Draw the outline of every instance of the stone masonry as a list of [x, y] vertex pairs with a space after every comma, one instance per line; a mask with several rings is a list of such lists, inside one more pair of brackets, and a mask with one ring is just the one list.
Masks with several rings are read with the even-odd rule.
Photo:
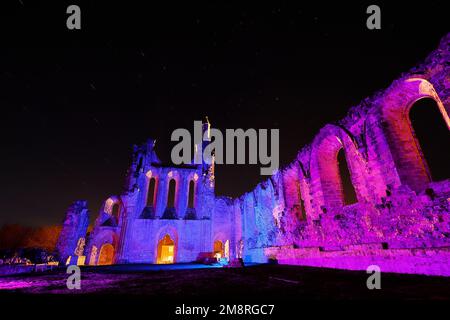
[[[350, 109], [345, 118], [323, 127], [309, 144], [300, 150], [292, 163], [261, 183], [252, 191], [236, 199], [214, 196], [214, 164], [168, 166], [161, 163], [154, 151], [152, 139], [143, 145], [134, 147], [133, 161], [128, 174], [126, 189], [122, 195], [112, 196], [106, 200], [88, 238], [85, 253], [88, 264], [97, 264], [102, 246], [109, 244], [115, 249], [111, 263], [157, 263], [160, 252], [158, 243], [167, 234], [173, 242], [174, 262], [192, 262], [203, 254], [213, 252], [217, 241], [223, 245], [222, 256], [229, 260], [242, 257], [245, 262], [266, 262], [273, 259], [281, 263], [351, 269], [365, 269], [371, 264], [378, 264], [382, 271], [450, 275], [450, 180], [432, 181], [428, 166], [409, 120], [409, 111], [414, 103], [423, 98], [432, 98], [441, 112], [443, 120], [450, 130], [450, 34], [443, 38], [437, 50], [431, 53], [423, 64], [404, 74], [386, 89], [378, 92]], [[68, 210], [58, 248], [63, 259], [75, 253], [78, 238], [86, 236], [86, 203], [78, 202]], [[344, 153], [358, 202], [351, 204], [345, 203], [337, 155], [342, 149]]]

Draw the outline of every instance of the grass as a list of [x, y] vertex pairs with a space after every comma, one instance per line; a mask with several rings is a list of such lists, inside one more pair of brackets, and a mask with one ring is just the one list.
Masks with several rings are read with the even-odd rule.
[[189, 265], [173, 267], [158, 267], [146, 265], [128, 265], [126, 266], [92, 267], [82, 268], [81, 290], [69, 290], [66, 286], [67, 275], [64, 269], [44, 273], [4, 277], [0, 278], [0, 293], [12, 297], [26, 294], [39, 295], [57, 294], [62, 295], [101, 296], [140, 296], [166, 298], [174, 301], [231, 298], [237, 300], [256, 300], [267, 299], [273, 301], [302, 300], [450, 300], [450, 278], [381, 273], [381, 290], [367, 290], [366, 281], [369, 275], [364, 272], [277, 265], [259, 265], [250, 267], [231, 269], [221, 268], [189, 269]]

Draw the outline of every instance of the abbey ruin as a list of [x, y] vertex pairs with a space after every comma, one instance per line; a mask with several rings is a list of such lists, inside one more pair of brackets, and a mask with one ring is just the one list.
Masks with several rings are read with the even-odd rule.
[[[345, 118], [323, 127], [308, 145], [301, 149], [292, 163], [258, 185], [254, 190], [236, 199], [215, 196], [214, 163], [172, 166], [161, 163], [154, 150], [152, 140], [134, 148], [133, 161], [128, 173], [127, 187], [122, 194], [105, 199], [92, 231], [87, 235], [89, 216], [86, 201], [77, 201], [68, 209], [57, 248], [62, 262], [95, 265], [129, 263], [174, 263], [195, 261], [200, 256], [210, 254], [226, 262], [241, 258], [246, 262], [265, 262], [272, 260], [285, 264], [364, 270], [371, 264], [379, 265], [382, 271], [442, 275], [450, 275], [450, 179], [434, 180], [409, 118], [409, 111], [420, 99], [432, 99], [442, 115], [442, 120], [450, 130], [450, 34], [442, 39], [439, 48], [431, 53], [424, 63], [404, 74], [387, 88], [362, 101], [359, 105], [352, 107]], [[356, 199], [351, 203], [345, 198], [337, 157], [340, 151], [344, 153]]]

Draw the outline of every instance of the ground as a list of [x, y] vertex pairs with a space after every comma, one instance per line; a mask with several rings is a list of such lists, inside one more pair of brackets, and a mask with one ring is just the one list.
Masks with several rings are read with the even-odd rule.
[[366, 281], [369, 275], [365, 272], [326, 269], [278, 265], [258, 265], [241, 268], [230, 269], [185, 264], [171, 266], [141, 265], [125, 265], [82, 268], [81, 290], [67, 290], [66, 285], [67, 274], [63, 268], [46, 273], [4, 277], [0, 277], [0, 289], [3, 296], [10, 296], [28, 294], [50, 294], [104, 296], [113, 295], [129, 295], [153, 297], [166, 297], [173, 301], [212, 299], [219, 300], [224, 297], [245, 301], [250, 300], [280, 301], [285, 300], [333, 300], [337, 299], [378, 300], [404, 299], [450, 300], [450, 278], [384, 273], [381, 277], [381, 290], [367, 290]]

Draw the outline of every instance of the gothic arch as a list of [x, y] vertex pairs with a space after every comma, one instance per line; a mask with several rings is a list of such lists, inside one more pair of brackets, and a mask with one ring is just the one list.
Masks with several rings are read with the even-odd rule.
[[[115, 263], [117, 252], [118, 251], [119, 235], [111, 229], [105, 229], [107, 230], [102, 230], [97, 233], [94, 238], [90, 241], [91, 245], [91, 251], [90, 259], [95, 259], [95, 261], [89, 261], [89, 264], [96, 265], [99, 263], [101, 252], [102, 247], [106, 244], [112, 245], [113, 249], [113, 255], [112, 259], [111, 264]], [[92, 255], [93, 250], [97, 251], [97, 255]]]
[[157, 199], [158, 188], [158, 184], [159, 180], [158, 176], [154, 174], [149, 170], [146, 174], [146, 191], [145, 202], [145, 206], [151, 206], [155, 207]]
[[163, 236], [163, 238], [158, 241], [157, 252], [157, 258], [156, 263], [159, 264], [170, 264], [175, 263], [175, 243], [173, 239], [167, 234]]
[[188, 189], [188, 208], [195, 208], [196, 197], [195, 194], [196, 188], [196, 184], [194, 180], [189, 180]]
[[166, 199], [166, 207], [168, 206], [169, 194], [170, 190], [170, 186], [172, 179], [175, 183], [175, 189], [173, 202], [173, 206], [176, 208], [178, 207], [180, 192], [180, 188], [182, 181], [180, 174], [175, 170], [171, 170], [167, 173], [166, 180], [165, 189], [165, 193], [164, 195]]
[[312, 165], [311, 172], [311, 176], [313, 187], [313, 193], [322, 195], [322, 201], [318, 204], [324, 209], [338, 208], [346, 205], [345, 201], [343, 180], [340, 173], [338, 158], [339, 151], [343, 150], [350, 175], [350, 181], [356, 195], [358, 201], [367, 198], [367, 190], [365, 186], [366, 164], [364, 158], [360, 153], [356, 145], [349, 135], [340, 128], [333, 125], [326, 125], [319, 133], [314, 140], [311, 155], [311, 161]]
[[291, 219], [296, 222], [300, 220], [306, 220], [306, 211], [304, 197], [304, 191], [302, 187], [303, 172], [298, 161], [283, 170], [282, 175], [283, 192], [284, 200], [286, 207], [288, 213]]
[[[229, 237], [226, 236], [224, 232], [220, 232], [216, 233], [213, 239], [212, 246], [212, 250], [214, 254], [217, 251], [220, 251], [221, 257], [229, 258], [230, 256], [230, 245], [231, 241], [230, 241]], [[221, 248], [222, 249], [218, 250], [218, 249], [219, 243]]]
[[155, 249], [154, 260], [156, 264], [158, 261], [158, 249], [160, 242], [166, 235], [169, 236], [174, 243], [174, 248], [173, 257], [174, 255], [173, 263], [177, 262], [177, 256], [179, 243], [178, 232], [175, 226], [171, 225], [166, 225], [162, 227], [155, 233], [155, 237], [153, 243], [157, 246]]
[[114, 263], [115, 253], [116, 255], [115, 249], [113, 245], [109, 243], [106, 243], [101, 246], [98, 259], [97, 265], [110, 265]]
[[383, 98], [380, 106], [381, 115], [387, 140], [399, 178], [401, 184], [407, 185], [413, 190], [417, 192], [421, 192], [431, 180], [430, 174], [425, 160], [419, 144], [415, 137], [409, 116], [409, 112], [414, 103], [423, 98], [432, 98], [436, 103], [448, 128], [450, 129], [450, 119], [447, 111], [436, 92], [432, 84], [425, 79], [417, 78], [411, 78], [396, 83]]
[[103, 218], [101, 223], [102, 225], [106, 223], [108, 227], [109, 226], [116, 226], [120, 224], [120, 220], [122, 216], [124, 208], [123, 202], [122, 201], [120, 197], [116, 196], [110, 196], [104, 203], [102, 212], [104, 212], [107, 216]]

